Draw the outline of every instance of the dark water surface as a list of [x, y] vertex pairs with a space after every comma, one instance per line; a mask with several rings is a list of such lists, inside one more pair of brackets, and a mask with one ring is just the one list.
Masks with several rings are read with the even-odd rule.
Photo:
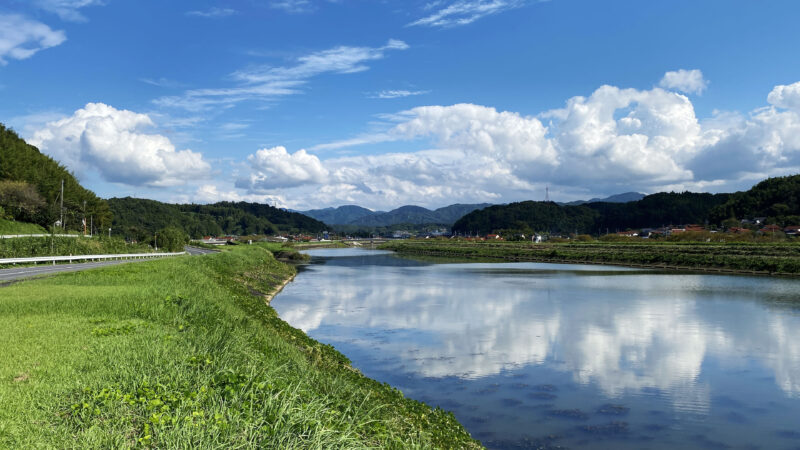
[[661, 273], [608, 266], [503, 263], [433, 264], [364, 249], [311, 250], [312, 263], [271, 302], [282, 318], [322, 342], [332, 344], [366, 375], [399, 388], [409, 397], [451, 410], [472, 435], [491, 448], [565, 447], [570, 448], [800, 448], [800, 280], [755, 277]]

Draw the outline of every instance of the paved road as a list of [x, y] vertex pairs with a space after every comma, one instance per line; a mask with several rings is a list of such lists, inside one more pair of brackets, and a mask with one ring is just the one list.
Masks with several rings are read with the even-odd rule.
[[213, 253], [219, 252], [216, 250], [211, 250], [197, 247], [185, 246], [185, 251], [191, 255], [201, 255]]
[[[15, 280], [54, 274], [62, 272], [72, 272], [107, 266], [136, 262], [150, 261], [153, 259], [137, 259], [133, 260], [113, 260], [97, 262], [77, 263], [51, 265], [45, 264], [34, 266], [6, 269], [0, 269], [0, 284]], [[210, 250], [194, 247], [187, 247], [184, 249], [191, 255], [202, 255], [217, 252], [214, 250]]]
[[71, 272], [126, 263], [147, 261], [151, 259], [137, 259], [135, 260], [114, 260], [97, 262], [51, 265], [41, 265], [0, 270], [0, 284], [10, 281], [27, 278], [53, 274], [63, 272]]

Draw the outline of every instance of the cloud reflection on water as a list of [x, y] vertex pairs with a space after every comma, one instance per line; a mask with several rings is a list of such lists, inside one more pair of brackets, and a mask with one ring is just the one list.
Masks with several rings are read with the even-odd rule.
[[[495, 375], [528, 365], [547, 365], [571, 375], [576, 384], [594, 384], [609, 398], [653, 389], [668, 398], [676, 410], [703, 412], [710, 406], [710, 388], [702, 376], [705, 363], [712, 359], [726, 366], [743, 365], [745, 360], [754, 360], [774, 373], [775, 383], [789, 396], [800, 396], [800, 341], [796, 337], [800, 316], [795, 309], [775, 310], [768, 301], [788, 304], [798, 285], [795, 280], [689, 275], [604, 274], [546, 270], [554, 266], [523, 264], [510, 265], [386, 265], [364, 266], [341, 264], [313, 266], [278, 298], [275, 304], [284, 320], [333, 344], [348, 339], [365, 348], [373, 347], [397, 369], [430, 377], [456, 377], [472, 379]], [[387, 336], [389, 331], [403, 331], [402, 338]]]

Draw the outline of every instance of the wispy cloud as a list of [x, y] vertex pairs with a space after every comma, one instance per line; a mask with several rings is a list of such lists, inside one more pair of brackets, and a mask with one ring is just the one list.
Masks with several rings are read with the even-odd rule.
[[213, 7], [205, 10], [195, 10], [186, 12], [186, 15], [207, 18], [218, 18], [227, 17], [238, 13], [236, 10], [229, 8], [223, 8]]
[[104, 0], [33, 0], [32, 4], [41, 9], [58, 15], [60, 19], [67, 21], [82, 22], [88, 20], [79, 11], [80, 8], [96, 5], [104, 5]]
[[162, 97], [154, 101], [158, 106], [183, 108], [189, 110], [201, 110], [213, 106], [231, 106], [246, 100], [273, 100], [278, 97], [296, 94], [301, 92], [300, 88], [312, 78], [325, 73], [346, 74], [361, 72], [369, 69], [367, 62], [385, 58], [388, 50], [404, 50], [410, 47], [405, 42], [397, 40], [389, 40], [386, 45], [379, 47], [361, 47], [341, 46], [313, 53], [297, 58], [294, 65], [274, 67], [264, 66], [234, 72], [231, 77], [238, 82], [237, 86], [222, 88], [196, 89], [187, 91], [181, 96]]
[[154, 86], [166, 88], [179, 88], [185, 86], [181, 83], [161, 77], [157, 79], [149, 78], [140, 78], [139, 81]]
[[404, 90], [384, 90], [370, 95], [370, 98], [385, 99], [393, 99], [427, 94], [431, 91], [425, 90], [414, 91]]
[[407, 25], [412, 26], [452, 27], [470, 24], [484, 17], [513, 9], [519, 8], [528, 4], [539, 2], [540, 0], [459, 0], [454, 2], [450, 2], [445, 6], [445, 2], [441, 1], [430, 3], [424, 9], [436, 11]]
[[54, 30], [45, 24], [16, 14], [0, 15], [0, 65], [6, 65], [9, 59], [21, 60], [29, 58], [39, 51], [59, 45], [66, 40], [66, 34], [60, 30]]
[[282, 10], [289, 13], [302, 13], [311, 11], [314, 9], [314, 5], [308, 0], [280, 0], [278, 1], [272, 1], [269, 5], [273, 8]]

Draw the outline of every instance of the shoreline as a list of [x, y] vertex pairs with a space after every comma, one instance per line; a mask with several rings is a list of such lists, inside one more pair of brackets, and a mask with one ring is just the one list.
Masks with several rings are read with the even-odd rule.
[[[405, 242], [381, 246], [385, 249], [394, 250], [398, 255], [435, 257], [447, 259], [487, 260], [517, 262], [532, 262], [564, 264], [612, 265], [635, 268], [680, 272], [796, 278], [800, 275], [800, 254], [795, 255], [796, 247], [775, 248], [779, 250], [789, 250], [786, 255], [771, 255], [766, 252], [741, 255], [735, 252], [738, 248], [734, 246], [718, 246], [714, 249], [683, 244], [674, 246], [654, 245], [648, 248], [632, 248], [611, 244], [595, 244], [591, 246], [571, 246], [567, 244], [543, 245], [536, 247], [509, 244], [491, 247], [486, 244], [432, 244], [424, 242]], [[730, 250], [713, 255], [711, 250]]]
[[267, 305], [269, 305], [276, 295], [280, 293], [284, 288], [285, 286], [294, 281], [298, 273], [294, 273], [278, 285], [269, 293], [261, 294], [264, 298]]

